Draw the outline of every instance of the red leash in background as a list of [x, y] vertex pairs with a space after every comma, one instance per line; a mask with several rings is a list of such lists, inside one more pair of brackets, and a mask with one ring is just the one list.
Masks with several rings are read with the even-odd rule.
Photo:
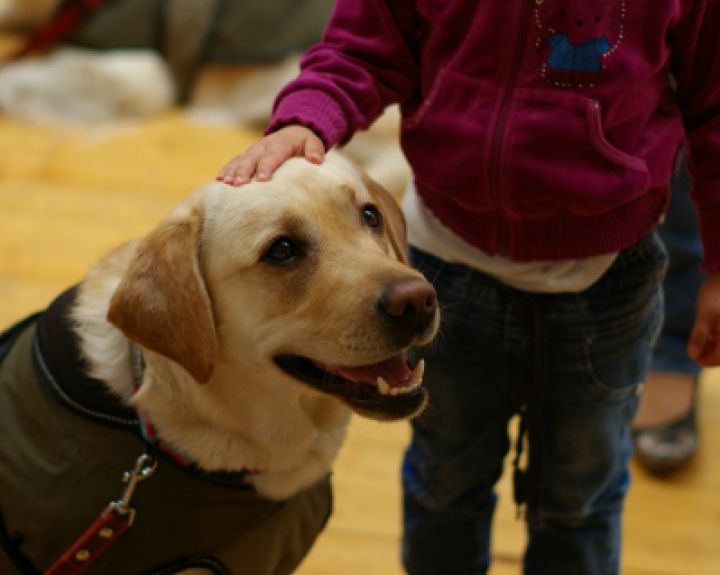
[[75, 0], [66, 3], [56, 14], [49, 23], [41, 28], [30, 36], [21, 47], [9, 56], [10, 61], [18, 60], [35, 52], [45, 50], [51, 47], [68, 35], [86, 16], [107, 4], [110, 0]]

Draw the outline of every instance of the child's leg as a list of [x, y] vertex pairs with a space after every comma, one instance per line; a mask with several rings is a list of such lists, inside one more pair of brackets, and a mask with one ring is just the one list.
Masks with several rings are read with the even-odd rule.
[[550, 335], [548, 345], [550, 363], [546, 404], [544, 410], [542, 478], [542, 526], [530, 528], [530, 541], [525, 562], [525, 573], [555, 575], [615, 574], [619, 572], [621, 508], [629, 483], [627, 464], [631, 454], [631, 423], [639, 401], [639, 391], [646, 376], [652, 348], [661, 326], [662, 312], [661, 278], [667, 258], [658, 241], [653, 236], [624, 251], [603, 278], [584, 293], [557, 296], [548, 315]]
[[403, 547], [403, 560], [408, 573], [415, 575], [477, 575], [485, 572], [489, 563], [490, 524], [495, 504], [494, 486], [502, 471], [502, 463], [508, 448], [507, 424], [512, 412], [512, 381], [523, 369], [513, 354], [522, 343], [506, 336], [510, 317], [522, 311], [504, 296], [510, 290], [484, 275], [464, 267], [446, 264], [429, 255], [413, 251], [414, 264], [435, 284], [443, 313], [443, 324], [437, 342], [423, 353], [427, 361], [425, 377], [430, 393], [430, 406], [413, 426], [413, 440], [407, 451], [403, 468], [405, 528]]

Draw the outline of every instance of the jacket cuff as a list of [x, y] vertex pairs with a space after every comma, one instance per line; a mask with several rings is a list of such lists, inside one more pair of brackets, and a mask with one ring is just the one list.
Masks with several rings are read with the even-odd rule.
[[704, 258], [701, 266], [704, 271], [710, 273], [720, 273], [720, 210], [709, 210], [704, 208], [699, 211], [700, 223], [700, 233], [702, 241], [704, 253]]
[[348, 128], [342, 108], [333, 98], [323, 91], [310, 89], [304, 89], [280, 95], [276, 100], [271, 121], [265, 131], [266, 135], [290, 124], [301, 124], [313, 130], [321, 138], [327, 151], [345, 140], [348, 134]]

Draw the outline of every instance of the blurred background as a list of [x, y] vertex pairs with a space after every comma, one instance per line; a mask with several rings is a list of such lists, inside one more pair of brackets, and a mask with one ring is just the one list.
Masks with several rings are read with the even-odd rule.
[[[0, 0], [0, 226], [0, 326], [46, 306], [60, 291], [77, 282], [99, 257], [127, 239], [144, 234], [170, 209], [202, 183], [212, 179], [222, 163], [254, 142], [267, 118], [274, 94], [296, 71], [298, 54], [319, 37], [332, 0], [157, 0], [112, 0], [94, 2], [91, 10], [82, 2], [50, 0]], [[720, 373], [711, 370], [703, 374], [699, 417], [702, 448], [691, 464], [675, 475], [659, 480], [636, 467], [625, 518], [624, 575], [714, 575], [720, 572], [720, 461], [714, 457], [720, 452]], [[400, 506], [399, 462], [410, 431], [404, 424], [385, 425], [356, 418], [335, 470], [336, 506], [329, 526], [298, 573], [302, 575], [399, 575]], [[396, 145], [397, 111], [391, 110], [370, 132], [355, 139], [347, 150], [399, 198], [407, 179], [407, 168]], [[525, 537], [523, 521], [516, 519], [509, 482], [499, 484], [500, 504], [495, 522], [493, 575], [519, 574]], [[61, 8], [66, 19], [47, 27]]]

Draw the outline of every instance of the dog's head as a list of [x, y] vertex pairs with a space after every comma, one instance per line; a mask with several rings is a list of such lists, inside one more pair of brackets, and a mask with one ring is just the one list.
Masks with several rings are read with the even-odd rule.
[[216, 182], [201, 189], [141, 242], [111, 301], [108, 319], [133, 341], [180, 364], [200, 383], [211, 381], [219, 365], [242, 365], [316, 392], [333, 396], [359, 414], [378, 419], [395, 419], [416, 415], [426, 403], [426, 392], [422, 385], [422, 366], [409, 367], [405, 353], [410, 346], [427, 344], [437, 332], [439, 313], [434, 290], [421, 274], [407, 266], [404, 219], [393, 197], [337, 155], [331, 154], [320, 167], [299, 159], [288, 161], [270, 181], [233, 188]]

